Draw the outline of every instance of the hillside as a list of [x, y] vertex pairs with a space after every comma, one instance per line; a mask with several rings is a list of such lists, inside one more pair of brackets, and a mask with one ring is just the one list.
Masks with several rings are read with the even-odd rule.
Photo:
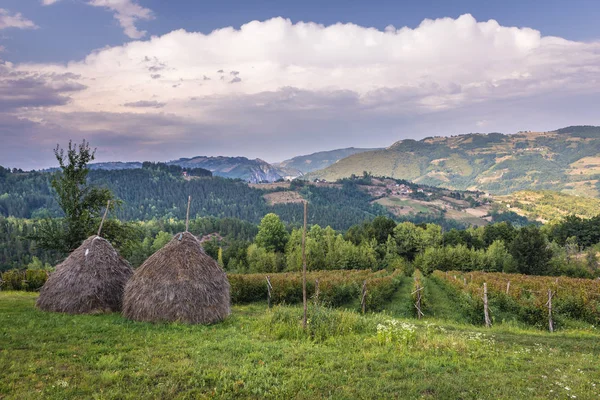
[[289, 169], [301, 171], [303, 174], [325, 168], [346, 157], [356, 154], [380, 149], [357, 148], [351, 147], [349, 148], [339, 149], [328, 151], [324, 151], [318, 152], [308, 155], [297, 156], [291, 159], [278, 163], [272, 164], [276, 167], [282, 169]]
[[600, 127], [584, 126], [574, 126], [550, 132], [524, 132], [508, 135], [497, 133], [481, 134], [477, 133], [448, 137], [430, 137], [419, 141], [407, 139], [397, 142], [385, 149], [365, 152], [349, 156], [326, 168], [307, 174], [308, 179], [321, 178], [332, 180], [362, 174], [367, 171], [376, 176], [386, 176], [413, 181], [417, 183], [463, 190], [480, 190], [495, 194], [506, 194], [521, 190], [556, 190], [572, 194], [595, 197], [599, 196], [598, 185], [600, 178]]
[[600, 214], [600, 200], [592, 198], [575, 196], [557, 192], [549, 191], [532, 191], [529, 190], [516, 192], [505, 196], [496, 196], [493, 201], [503, 209], [509, 210], [533, 220], [548, 221], [553, 220], [557, 220], [568, 215], [574, 214], [583, 218], [591, 218]]

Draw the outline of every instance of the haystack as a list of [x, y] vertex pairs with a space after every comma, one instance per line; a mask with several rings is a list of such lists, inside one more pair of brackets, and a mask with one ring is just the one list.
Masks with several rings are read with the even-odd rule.
[[216, 261], [206, 254], [197, 238], [188, 232], [176, 234], [169, 243], [150, 257], [135, 272], [125, 289], [123, 308], [123, 315], [127, 318], [140, 321], [157, 322], [182, 322], [194, 324], [206, 324], [221, 321], [230, 313], [230, 286], [225, 273], [219, 266]]
[[42, 288], [36, 304], [40, 310], [73, 314], [82, 314], [121, 311], [123, 294], [126, 283], [132, 275], [133, 271], [129, 264], [120, 256], [108, 241], [101, 237], [94, 235], [85, 240], [82, 245], [71, 253], [68, 258], [56, 267], [56, 271], [52, 273]]

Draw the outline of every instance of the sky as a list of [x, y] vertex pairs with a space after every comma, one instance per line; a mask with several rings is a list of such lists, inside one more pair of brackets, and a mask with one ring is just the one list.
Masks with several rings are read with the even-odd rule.
[[0, 0], [0, 165], [28, 169], [55, 166], [52, 148], [85, 138], [97, 149], [96, 161], [163, 161], [200, 155], [244, 156], [274, 162], [298, 155], [344, 147], [384, 147], [402, 139], [476, 132], [514, 133], [521, 130], [550, 130], [571, 125], [599, 125], [600, 75], [600, 2], [590, 0], [418, 1], [358, 1], [354, 0], [256, 1], [226, 0], [217, 2], [165, 0]]

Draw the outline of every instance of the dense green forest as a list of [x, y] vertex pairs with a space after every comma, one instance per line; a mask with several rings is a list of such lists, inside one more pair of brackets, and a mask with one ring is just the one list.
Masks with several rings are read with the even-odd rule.
[[[441, 226], [434, 224], [399, 223], [385, 216], [378, 217], [352, 226], [344, 232], [312, 222], [307, 237], [308, 266], [310, 270], [347, 269], [391, 269], [400, 268], [406, 271], [418, 268], [425, 272], [445, 270], [516, 272], [543, 275], [562, 275], [589, 277], [598, 275], [597, 256], [600, 240], [600, 217], [585, 219], [572, 216], [559, 223], [542, 226], [530, 225], [518, 228], [505, 221], [477, 228], [442, 230]], [[285, 225], [276, 214], [267, 214], [258, 225], [238, 219], [207, 217], [190, 220], [190, 232], [204, 239], [204, 249], [228, 271], [242, 273], [297, 271], [301, 266], [301, 229], [292, 225]], [[38, 221], [0, 217], [0, 270], [32, 268], [47, 268], [61, 261], [65, 254], [41, 250], [27, 236], [36, 230]], [[169, 241], [174, 233], [184, 230], [184, 220], [171, 218], [128, 223], [128, 239], [114, 242], [120, 253], [134, 265], [138, 266], [149, 256]]]
[[[186, 179], [182, 176], [182, 168], [168, 165], [168, 169], [157, 168], [155, 164], [144, 163], [144, 168], [125, 170], [93, 170], [89, 172], [88, 184], [109, 189], [120, 202], [114, 216], [123, 221], [181, 218], [185, 217], [185, 205], [189, 194], [193, 198], [190, 215], [200, 217], [236, 218], [257, 224], [268, 212], [275, 212], [287, 223], [300, 223], [302, 211], [299, 204], [281, 204], [269, 206], [262, 196], [266, 192], [248, 186], [245, 182], [218, 177], [194, 177]], [[50, 183], [51, 173], [13, 171], [0, 167], [0, 216], [33, 219], [49, 217], [54, 218], [63, 216]], [[308, 186], [302, 189], [302, 194], [311, 202], [310, 219], [337, 229], [345, 229], [366, 219], [371, 219], [378, 215], [389, 215], [383, 207], [370, 204], [370, 197], [351, 183], [345, 183], [342, 188], [323, 188]]]

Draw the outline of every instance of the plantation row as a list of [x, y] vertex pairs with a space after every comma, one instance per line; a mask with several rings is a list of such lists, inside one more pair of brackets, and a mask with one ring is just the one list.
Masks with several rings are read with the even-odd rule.
[[497, 273], [446, 271], [448, 272], [434, 271], [433, 276], [439, 280], [446, 282], [462, 293], [467, 294], [476, 304], [478, 309], [482, 307], [483, 286], [486, 282], [492, 311], [495, 309], [498, 314], [503, 315], [510, 314], [517, 317], [523, 322], [536, 325], [545, 324], [548, 319], [548, 310], [549, 290], [551, 295], [554, 316], [560, 321], [566, 319], [581, 320], [596, 325], [600, 323], [600, 280], [560, 277], [536, 276], [515, 274]]
[[[307, 274], [307, 293], [312, 299], [316, 295], [316, 281], [318, 281], [318, 301], [333, 306], [347, 305], [361, 300], [363, 282], [366, 282], [367, 293], [365, 299], [366, 309], [370, 311], [380, 310], [385, 303], [390, 300], [397, 288], [402, 274], [400, 269], [390, 273], [384, 270], [373, 272], [369, 270], [339, 270], [335, 271], [315, 271]], [[231, 287], [230, 291], [232, 304], [237, 304], [267, 301], [268, 297], [267, 275], [272, 287], [270, 300], [272, 304], [293, 304], [302, 302], [302, 276], [300, 272], [294, 273], [254, 274], [229, 274], [228, 277]], [[47, 272], [43, 270], [10, 270], [1, 275], [1, 290], [13, 290], [36, 291], [42, 287], [48, 276]]]

